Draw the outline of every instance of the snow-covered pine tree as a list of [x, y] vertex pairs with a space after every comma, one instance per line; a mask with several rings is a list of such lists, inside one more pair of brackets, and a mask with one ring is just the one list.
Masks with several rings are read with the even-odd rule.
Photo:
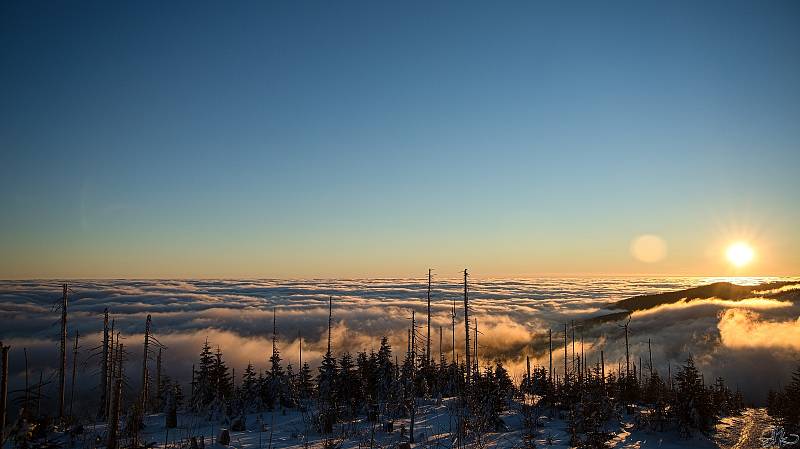
[[216, 386], [213, 381], [214, 359], [208, 339], [206, 339], [200, 353], [199, 363], [195, 365], [193, 373], [193, 389], [192, 402], [191, 406], [194, 411], [204, 411], [214, 400], [216, 390]]
[[311, 398], [313, 392], [313, 388], [311, 371], [310, 367], [307, 362], [304, 362], [298, 374], [298, 395], [301, 400], [305, 400]]
[[298, 383], [298, 374], [294, 372], [294, 368], [291, 363], [287, 365], [286, 370], [284, 387], [285, 395], [285, 407], [295, 407], [298, 403], [298, 391], [297, 387]]
[[214, 357], [214, 363], [212, 372], [213, 377], [212, 377], [216, 390], [215, 395], [215, 399], [218, 403], [222, 403], [227, 399], [232, 397], [233, 388], [232, 379], [227, 366], [225, 362], [220, 348], [217, 347]]
[[270, 364], [270, 368], [267, 373], [268, 393], [266, 399], [265, 404], [269, 409], [273, 409], [276, 405], [285, 405], [286, 401], [285, 374], [281, 364], [281, 359], [279, 350], [275, 346], [269, 360]]
[[259, 410], [262, 404], [260, 398], [260, 390], [256, 372], [252, 363], [249, 361], [242, 375], [242, 380], [240, 388], [241, 401], [245, 412], [253, 412]]
[[778, 403], [778, 416], [781, 422], [786, 429], [791, 432], [796, 432], [800, 431], [800, 365], [792, 374], [792, 381], [785, 387], [784, 392], [780, 395], [780, 399]]
[[690, 355], [686, 362], [676, 376], [677, 388], [674, 407], [681, 431], [684, 435], [688, 435], [692, 429], [706, 430], [712, 425], [713, 415], [709, 397], [702, 382], [700, 374], [694, 363], [693, 359]]
[[344, 352], [340, 358], [335, 384], [335, 397], [340, 398], [340, 402], [344, 409], [346, 416], [350, 417], [355, 416], [358, 411], [361, 401], [360, 394], [362, 389], [358, 383], [358, 379], [356, 375], [355, 366], [352, 356], [349, 352]]
[[392, 350], [387, 337], [383, 336], [381, 340], [380, 348], [377, 354], [376, 379], [378, 397], [378, 401], [385, 402], [393, 398], [392, 391], [393, 389], [395, 368], [392, 361]]

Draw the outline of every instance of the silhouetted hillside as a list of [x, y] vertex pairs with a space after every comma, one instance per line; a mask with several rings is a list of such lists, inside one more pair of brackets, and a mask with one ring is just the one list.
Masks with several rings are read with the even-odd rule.
[[664, 304], [674, 303], [684, 299], [688, 300], [714, 298], [737, 301], [756, 296], [773, 296], [759, 293], [798, 283], [793, 281], [779, 281], [766, 283], [754, 286], [742, 286], [727, 282], [718, 282], [707, 285], [677, 291], [632, 297], [617, 302], [614, 306], [629, 311], [646, 310]]

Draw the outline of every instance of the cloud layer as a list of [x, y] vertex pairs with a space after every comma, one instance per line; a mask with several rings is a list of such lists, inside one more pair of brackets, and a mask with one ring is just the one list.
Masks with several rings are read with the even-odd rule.
[[[303, 360], [315, 365], [325, 348], [329, 297], [333, 298], [334, 323], [332, 337], [336, 352], [377, 349], [380, 337], [386, 335], [395, 349], [404, 352], [412, 309], [426, 336], [426, 280], [420, 279], [292, 281], [258, 280], [160, 280], [78, 281], [70, 284], [70, 335], [78, 330], [82, 336], [82, 381], [87, 389], [96, 381], [96, 359], [88, 356], [100, 342], [103, 310], [107, 308], [131, 353], [130, 364], [138, 364], [146, 314], [152, 314], [154, 333], [167, 348], [167, 373], [184, 381], [204, 339], [221, 348], [230, 366], [240, 371], [250, 361], [263, 368], [271, 351], [273, 309], [277, 317], [279, 348], [287, 362], [298, 365], [300, 337], [303, 341]], [[745, 390], [751, 400], [762, 400], [767, 389], [786, 379], [797, 358], [798, 345], [786, 341], [800, 341], [800, 310], [794, 302], [797, 289], [783, 288], [786, 298], [731, 301], [712, 299], [678, 302], [634, 313], [630, 324], [633, 361], [647, 363], [649, 338], [652, 342], [653, 368], [665, 373], [692, 353], [708, 378], [722, 375]], [[470, 282], [471, 315], [478, 320], [481, 361], [502, 358], [519, 376], [527, 354], [538, 364], [548, 364], [548, 329], [553, 329], [555, 368], [563, 371], [563, 324], [609, 313], [609, 304], [631, 296], [683, 289], [718, 280], [698, 278], [548, 278], [477, 280]], [[4, 281], [0, 283], [0, 340], [12, 346], [12, 384], [20, 385], [24, 375], [23, 347], [28, 349], [30, 372], [52, 372], [57, 347], [58, 315], [53, 309], [61, 294], [56, 281]], [[441, 349], [449, 360], [452, 353], [451, 312], [455, 303], [457, 313], [456, 352], [463, 353], [463, 286], [458, 279], [435, 279], [432, 296], [431, 351], [438, 357], [441, 330]], [[623, 333], [617, 322], [578, 327], [576, 337], [583, 336], [588, 361], [595, 363], [602, 348], [610, 370], [624, 360]], [[756, 386], [747, 378], [772, 373]], [[751, 284], [767, 279], [748, 279]]]

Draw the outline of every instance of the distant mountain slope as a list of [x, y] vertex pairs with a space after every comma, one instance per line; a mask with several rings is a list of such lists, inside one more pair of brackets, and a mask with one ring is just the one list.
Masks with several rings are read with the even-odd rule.
[[614, 303], [615, 308], [626, 310], [630, 312], [649, 309], [661, 305], [674, 303], [685, 299], [688, 300], [714, 298], [737, 301], [756, 296], [767, 297], [773, 297], [777, 294], [764, 294], [764, 292], [799, 283], [796, 281], [778, 281], [752, 286], [742, 286], [727, 282], [718, 282], [707, 285], [677, 291], [631, 297]]

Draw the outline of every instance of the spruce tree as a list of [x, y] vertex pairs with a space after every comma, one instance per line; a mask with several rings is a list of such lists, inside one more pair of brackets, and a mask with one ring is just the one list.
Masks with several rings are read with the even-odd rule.
[[780, 407], [781, 411], [780, 416], [784, 426], [789, 430], [793, 432], [797, 431], [800, 427], [800, 366], [792, 373], [792, 380], [785, 388], [784, 394], [782, 395]]
[[351, 354], [345, 351], [340, 358], [336, 380], [335, 390], [335, 396], [341, 398], [341, 402], [348, 416], [354, 416], [357, 412], [360, 401], [359, 395], [361, 389], [357, 383], [357, 378], [355, 368]]
[[213, 379], [214, 364], [215, 360], [209, 344], [208, 339], [206, 339], [202, 348], [199, 362], [196, 366], [193, 375], [194, 380], [192, 402], [192, 409], [196, 411], [204, 411], [213, 402], [215, 395], [215, 386]]
[[270, 364], [270, 368], [267, 375], [268, 388], [268, 392], [266, 404], [271, 410], [277, 405], [286, 405], [285, 375], [281, 363], [280, 351], [274, 346], [273, 352], [269, 360]]
[[383, 336], [381, 340], [380, 348], [377, 354], [377, 367], [376, 380], [379, 400], [385, 402], [391, 398], [393, 388], [395, 368], [392, 361], [392, 350], [387, 337]]
[[250, 412], [258, 410], [260, 405], [260, 396], [258, 380], [253, 364], [249, 361], [242, 375], [242, 380], [240, 389], [241, 393], [242, 401], [245, 411]]
[[298, 374], [298, 395], [301, 400], [309, 399], [312, 395], [313, 391], [312, 379], [311, 370], [307, 362], [304, 362], [303, 365]]
[[213, 381], [216, 389], [215, 396], [216, 401], [221, 404], [227, 399], [232, 398], [233, 387], [229, 369], [224, 361], [222, 353], [218, 346], [214, 356], [213, 375]]
[[691, 355], [676, 376], [677, 388], [675, 402], [675, 408], [677, 416], [682, 433], [688, 435], [691, 429], [707, 430], [712, 423], [713, 415], [708, 395], [702, 382], [700, 374], [695, 365]]
[[323, 433], [329, 433], [333, 430], [333, 425], [338, 418], [337, 407], [338, 409], [338, 399], [336, 395], [336, 386], [337, 370], [336, 361], [332, 356], [330, 351], [327, 351], [322, 360], [317, 379], [317, 388], [319, 401], [320, 421], [320, 428]]

